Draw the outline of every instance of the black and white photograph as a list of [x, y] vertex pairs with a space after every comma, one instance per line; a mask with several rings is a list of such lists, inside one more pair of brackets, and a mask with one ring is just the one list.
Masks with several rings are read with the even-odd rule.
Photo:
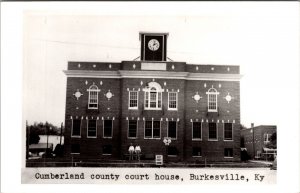
[[[6, 186], [6, 191], [38, 192], [38, 185], [63, 184], [67, 191], [68, 184], [77, 184], [78, 188], [72, 187], [73, 192], [86, 191], [97, 192], [102, 185], [113, 187], [110, 191], [117, 192], [126, 191], [115, 185], [128, 185], [128, 191], [137, 184], [157, 191], [186, 191], [187, 185], [190, 192], [196, 192], [202, 187], [207, 192], [217, 192], [227, 185], [237, 186], [231, 191], [262, 192], [299, 192], [299, 110], [299, 4], [295, 2], [136, 2], [43, 3], [22, 4], [18, 9], [8, 5], [9, 10], [16, 10], [20, 22], [18, 36], [21, 45], [16, 52], [20, 54], [14, 63], [8, 61], [16, 56], [11, 52], [3, 52], [6, 63], [1, 62], [2, 69], [8, 71], [0, 82], [6, 82], [1, 97], [6, 113], [1, 106], [3, 123], [1, 138], [1, 151], [16, 163], [17, 187]], [[9, 27], [12, 20], [6, 19], [13, 13], [4, 10], [4, 24]], [[157, 185], [182, 185], [158, 190]], [[12, 36], [11, 31], [5, 30], [1, 39]], [[13, 145], [18, 140], [17, 151], [6, 149]], [[83, 185], [98, 184], [87, 190]], [[19, 101], [15, 107], [9, 104]], [[16, 115], [18, 124], [13, 124]], [[2, 166], [10, 163], [2, 161]], [[15, 70], [17, 79], [13, 79]]]

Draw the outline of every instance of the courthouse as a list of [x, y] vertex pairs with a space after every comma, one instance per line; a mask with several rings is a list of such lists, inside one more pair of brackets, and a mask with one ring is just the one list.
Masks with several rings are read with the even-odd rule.
[[[96, 62], [74, 61], [68, 62], [68, 68], [64, 72], [67, 77], [65, 125], [65, 156], [83, 160], [88, 159], [93, 159], [109, 161], [127, 159], [129, 144], [141, 146], [141, 159], [154, 159], [155, 155], [162, 155], [172, 162], [217, 161], [240, 161], [240, 79], [239, 66], [225, 65], [188, 64], [181, 61], [173, 61], [167, 57], [168, 33], [157, 33], [139, 32], [140, 44], [140, 55], [139, 60], [129, 61], [125, 60], [117, 63], [109, 62]], [[163, 142], [166, 137], [171, 140], [168, 146]]]

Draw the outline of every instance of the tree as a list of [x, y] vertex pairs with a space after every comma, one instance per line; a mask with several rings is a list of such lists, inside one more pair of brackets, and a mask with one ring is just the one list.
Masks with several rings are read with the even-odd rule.
[[247, 127], [242, 124], [240, 124], [240, 130], [247, 129]]

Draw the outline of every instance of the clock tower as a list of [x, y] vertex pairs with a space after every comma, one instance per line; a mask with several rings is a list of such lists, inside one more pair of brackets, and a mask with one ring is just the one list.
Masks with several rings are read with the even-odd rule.
[[168, 33], [156, 33], [140, 32], [141, 50], [141, 60], [144, 61], [166, 61], [167, 55], [166, 57], [167, 51], [167, 41]]

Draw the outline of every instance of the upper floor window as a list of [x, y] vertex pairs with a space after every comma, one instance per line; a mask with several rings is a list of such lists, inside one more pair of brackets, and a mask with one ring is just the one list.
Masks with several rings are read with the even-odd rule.
[[232, 123], [224, 123], [224, 140], [233, 140], [233, 127]]
[[159, 110], [162, 109], [162, 92], [164, 91], [158, 83], [154, 82], [149, 82], [151, 83], [148, 83], [146, 88], [143, 89], [143, 90], [145, 93], [145, 101], [144, 105], [145, 109], [151, 110], [151, 109], [155, 110]]
[[113, 132], [113, 120], [104, 120], [103, 129], [103, 137], [106, 138], [112, 138]]
[[137, 136], [137, 120], [129, 120], [128, 123], [128, 138], [136, 138]]
[[217, 140], [217, 124], [215, 123], [211, 123], [213, 122], [209, 123], [208, 127], [209, 126], [208, 130], [209, 128], [209, 135], [208, 139], [211, 140]]
[[177, 138], [177, 122], [175, 121], [169, 121], [168, 124], [168, 137], [172, 137], [170, 138], [175, 139]]
[[80, 137], [81, 133], [81, 119], [73, 119], [72, 122], [73, 120], [72, 125], [72, 132], [71, 136], [74, 137]]
[[88, 107], [90, 109], [98, 109], [98, 92], [100, 92], [100, 91], [96, 85], [92, 85], [92, 87], [91, 85], [87, 91], [89, 92]]
[[201, 122], [193, 122], [192, 125], [193, 123], [192, 130], [193, 128], [192, 135], [192, 139], [195, 140], [201, 140], [202, 138], [202, 126]]
[[216, 112], [218, 111], [217, 106], [217, 94], [218, 96], [219, 92], [217, 92], [217, 90], [213, 88], [210, 88], [206, 93], [208, 97], [208, 111], [211, 112]]
[[138, 109], [138, 91], [129, 91], [129, 109]]
[[177, 97], [178, 93], [176, 92], [169, 92], [168, 95], [168, 109], [171, 110], [177, 110], [177, 101], [178, 101]]
[[160, 137], [160, 121], [145, 121], [145, 138], [149, 138], [152, 139], [156, 138], [159, 139]]
[[97, 125], [96, 120], [88, 120], [88, 126], [87, 137], [96, 137], [97, 135]]

